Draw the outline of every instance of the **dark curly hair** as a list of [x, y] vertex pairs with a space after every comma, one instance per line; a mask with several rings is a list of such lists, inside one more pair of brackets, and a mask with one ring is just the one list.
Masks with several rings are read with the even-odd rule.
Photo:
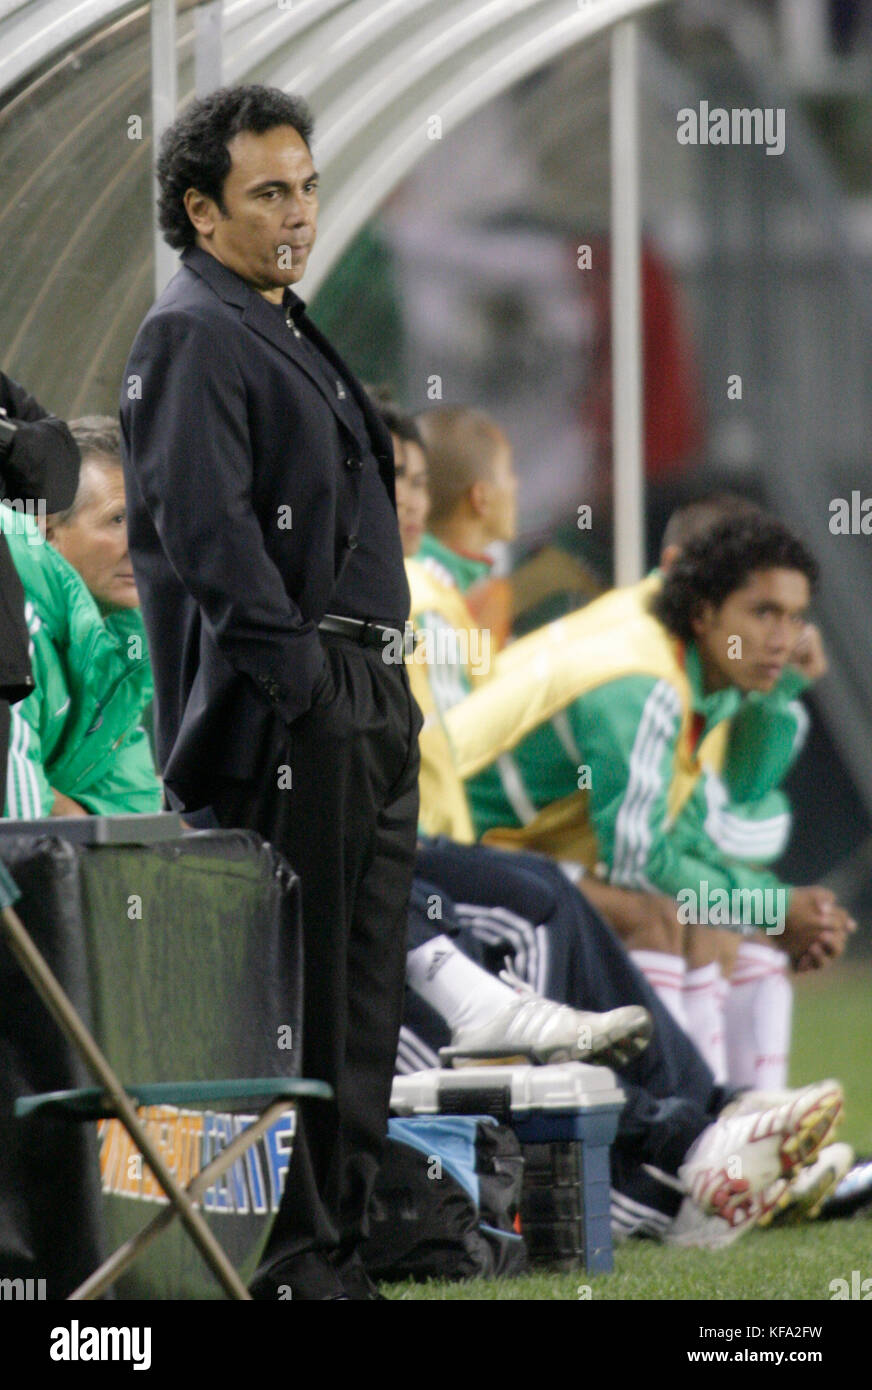
[[732, 518], [688, 541], [664, 580], [662, 588], [652, 601], [651, 610], [670, 632], [687, 641], [694, 638], [693, 620], [704, 602], [719, 608], [731, 594], [744, 587], [752, 573], [777, 568], [798, 571], [806, 576], [813, 591], [817, 583], [818, 569], [816, 561], [802, 542], [777, 520], [762, 513]]
[[161, 141], [157, 163], [159, 223], [166, 242], [178, 251], [195, 245], [196, 232], [184, 206], [184, 193], [192, 187], [214, 200], [223, 213], [223, 186], [232, 164], [227, 145], [239, 132], [250, 131], [260, 135], [282, 124], [293, 127], [309, 147], [314, 126], [312, 113], [303, 98], [288, 95], [279, 89], [252, 84], [218, 89], [189, 105], [181, 116], [165, 131]]
[[386, 384], [375, 386], [367, 384], [365, 388], [383, 421], [391, 433], [404, 440], [415, 444], [426, 453], [421, 433], [413, 416], [405, 412], [396, 400], [392, 388]]

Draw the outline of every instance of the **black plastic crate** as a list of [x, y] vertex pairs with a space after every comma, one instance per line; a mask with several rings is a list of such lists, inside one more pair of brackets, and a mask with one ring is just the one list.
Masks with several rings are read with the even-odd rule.
[[524, 1223], [547, 1223], [556, 1221], [571, 1220], [578, 1221], [583, 1219], [583, 1189], [580, 1183], [556, 1187], [537, 1186], [526, 1183], [523, 1189], [521, 1210]]
[[550, 1142], [522, 1143], [525, 1165], [520, 1213], [521, 1226], [531, 1261], [564, 1271], [583, 1267], [592, 1272], [606, 1272], [613, 1267], [610, 1221], [610, 1179], [608, 1146], [561, 1139]]

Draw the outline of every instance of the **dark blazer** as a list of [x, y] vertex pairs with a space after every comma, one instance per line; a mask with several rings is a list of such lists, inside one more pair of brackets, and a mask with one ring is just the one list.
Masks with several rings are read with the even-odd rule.
[[[208, 804], [211, 774], [248, 777], [256, 765], [258, 742], [275, 711], [289, 724], [307, 710], [329, 679], [317, 630], [355, 538], [360, 512], [360, 460], [367, 447], [376, 455], [384, 485], [395, 502], [391, 436], [348, 368], [303, 312], [296, 322], [350, 384], [366, 420], [368, 439], [354, 433], [355, 415], [313, 366], [310, 351], [286, 325], [282, 313], [211, 255], [197, 248], [184, 252], [182, 267], [142, 322], [124, 371], [121, 412], [130, 548], [154, 665], [156, 754], [168, 791], [190, 809]], [[299, 314], [302, 302], [288, 293]]]
[[[0, 371], [0, 404], [18, 429], [10, 451], [0, 459], [0, 497], [14, 503], [43, 502], [47, 512], [60, 511], [72, 505], [76, 494], [80, 461], [78, 448], [66, 424], [50, 414], [16, 382]], [[24, 594], [5, 539], [0, 534], [0, 699], [14, 703], [28, 695], [34, 687], [29, 658], [29, 640], [24, 613]], [[0, 783], [0, 813], [5, 788]]]

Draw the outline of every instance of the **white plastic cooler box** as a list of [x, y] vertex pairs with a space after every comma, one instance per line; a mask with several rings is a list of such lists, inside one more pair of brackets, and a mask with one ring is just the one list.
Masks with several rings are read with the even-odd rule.
[[521, 1208], [521, 1225], [531, 1260], [564, 1269], [584, 1268], [590, 1273], [609, 1272], [613, 1267], [610, 1215], [609, 1148], [615, 1137], [624, 1096], [611, 1070], [579, 1063], [544, 1066], [498, 1065], [423, 1071], [394, 1078], [391, 1100], [393, 1114], [410, 1117], [440, 1114], [490, 1115], [513, 1128], [522, 1146], [525, 1160], [524, 1185]]

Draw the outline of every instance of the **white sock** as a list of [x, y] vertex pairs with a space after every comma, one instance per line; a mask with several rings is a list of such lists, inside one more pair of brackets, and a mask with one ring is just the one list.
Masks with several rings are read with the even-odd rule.
[[685, 957], [652, 950], [631, 950], [629, 955], [679, 1025], [687, 1032], [688, 1026], [683, 994], [686, 966]]
[[789, 959], [787, 955], [751, 941], [743, 941], [737, 955], [724, 1014], [728, 1076], [730, 1084], [768, 1090], [786, 1088], [787, 1081], [792, 1005], [792, 989], [788, 976]]
[[726, 1054], [721, 984], [723, 980], [719, 962], [715, 961], [704, 966], [688, 971], [685, 978], [683, 993], [688, 1033], [712, 1071], [717, 1084], [724, 1084], [727, 1075]]
[[459, 951], [448, 936], [440, 935], [407, 953], [406, 966], [406, 980], [411, 989], [444, 1018], [453, 1033], [459, 1029], [486, 1024], [518, 997], [515, 991]]
[[730, 989], [730, 982], [721, 972], [718, 977], [716, 986], [718, 1002], [718, 1006], [723, 1020], [723, 1015]]
[[727, 1049], [727, 1033], [725, 1015], [726, 1006], [730, 990], [730, 980], [720, 973], [716, 984], [717, 1004], [720, 1018], [724, 1052], [724, 1082], [728, 1080], [729, 1071]]

